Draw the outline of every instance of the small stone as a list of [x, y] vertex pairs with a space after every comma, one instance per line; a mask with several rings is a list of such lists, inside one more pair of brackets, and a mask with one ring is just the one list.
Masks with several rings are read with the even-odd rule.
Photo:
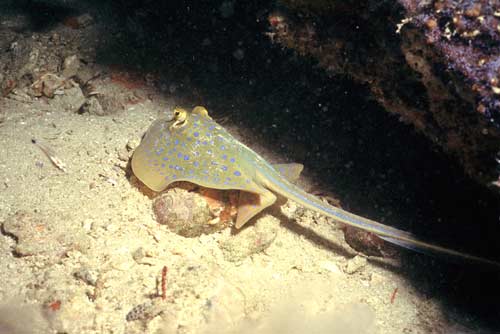
[[126, 148], [128, 152], [136, 151], [135, 150], [139, 145], [141, 141], [142, 140], [138, 137], [134, 137], [134, 138], [129, 139], [126, 144]]
[[126, 318], [127, 321], [144, 320], [150, 320], [160, 314], [165, 306], [160, 299], [154, 299], [156, 300], [146, 302], [138, 305], [134, 307], [127, 313]]
[[372, 233], [354, 227], [348, 226], [344, 226], [344, 237], [346, 242], [354, 249], [359, 252], [369, 256], [386, 257], [390, 257], [395, 255], [395, 248], [389, 244], [385, 242], [376, 235]]
[[75, 80], [81, 84], [86, 85], [91, 79], [96, 77], [99, 73], [98, 71], [87, 65], [88, 66], [80, 66], [76, 74], [75, 75]]
[[137, 250], [132, 253], [132, 258], [138, 263], [140, 263], [143, 258], [146, 257], [146, 253], [143, 247], [139, 247]]
[[118, 157], [119, 160], [124, 162], [128, 161], [130, 157], [129, 155], [129, 151], [124, 147], [123, 147], [117, 151]]
[[97, 98], [96, 97], [92, 96], [84, 103], [79, 111], [79, 113], [88, 113], [92, 115], [103, 116], [105, 113]]
[[278, 229], [279, 221], [278, 219], [270, 215], [266, 215], [266, 216], [259, 218], [254, 225], [250, 225], [237, 233], [220, 242], [220, 247], [226, 260], [232, 262], [239, 262], [252, 255], [260, 252], [268, 248], [276, 238]]
[[80, 66], [80, 61], [76, 55], [72, 55], [67, 57], [66, 57], [64, 61], [63, 66], [62, 76], [67, 79], [68, 79], [76, 75]]
[[54, 99], [49, 103], [56, 108], [59, 108], [68, 112], [75, 113], [79, 111], [82, 107], [86, 101], [86, 99], [82, 91], [78, 85], [76, 85], [68, 89], [64, 90], [64, 95], [59, 95], [54, 97]]
[[366, 258], [365, 258], [361, 256], [355, 256], [355, 257], [349, 260], [346, 265], [344, 269], [344, 272], [348, 274], [353, 274], [360, 271], [366, 266], [367, 262]]
[[75, 277], [90, 285], [95, 286], [97, 282], [98, 276], [99, 276], [97, 271], [91, 269], [86, 267], [81, 267], [83, 268], [78, 269], [74, 274]]

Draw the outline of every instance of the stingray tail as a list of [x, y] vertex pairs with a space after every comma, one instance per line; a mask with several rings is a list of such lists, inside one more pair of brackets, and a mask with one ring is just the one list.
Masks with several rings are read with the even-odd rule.
[[459, 258], [467, 261], [485, 264], [494, 266], [500, 269], [500, 262], [472, 255], [423, 241], [420, 240], [412, 234], [372, 220], [362, 217], [325, 203], [316, 197], [307, 193], [296, 186], [281, 178], [273, 178], [266, 174], [264, 178], [273, 182], [267, 182], [266, 187], [311, 209], [322, 213], [345, 224], [376, 234], [382, 239], [393, 244], [418, 252], [427, 254], [445, 256], [457, 259]]
[[459, 258], [467, 261], [479, 263], [488, 265], [496, 267], [500, 269], [500, 262], [462, 252], [437, 245], [424, 242], [414, 238], [408, 232], [404, 232], [405, 238], [410, 237], [409, 239], [405, 240], [397, 238], [386, 236], [379, 235], [380, 238], [386, 241], [404, 248], [421, 253], [441, 256], [444, 255], [449, 256], [452, 258]]

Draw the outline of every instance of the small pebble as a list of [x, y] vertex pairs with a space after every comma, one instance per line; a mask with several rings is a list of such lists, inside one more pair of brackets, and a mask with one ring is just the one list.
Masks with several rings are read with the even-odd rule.
[[367, 262], [366, 258], [358, 255], [348, 261], [344, 269], [344, 272], [348, 274], [353, 274], [360, 271], [366, 266]]
[[139, 137], [135, 137], [130, 139], [129, 139], [126, 144], [126, 148], [128, 152], [134, 151], [139, 145], [141, 140]]
[[62, 75], [64, 78], [68, 79], [76, 75], [80, 66], [80, 61], [76, 55], [73, 55], [69, 56], [64, 59]]
[[81, 267], [83, 268], [78, 269], [74, 274], [75, 277], [90, 285], [95, 286], [98, 278], [98, 272], [97, 272], [86, 267]]

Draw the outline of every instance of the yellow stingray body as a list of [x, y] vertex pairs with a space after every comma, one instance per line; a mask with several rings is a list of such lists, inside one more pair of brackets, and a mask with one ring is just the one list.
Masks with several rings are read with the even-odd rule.
[[[147, 186], [155, 191], [162, 191], [172, 183], [178, 181], [188, 181], [207, 188], [241, 190], [240, 200], [235, 227], [239, 228], [265, 208], [274, 203], [278, 194], [294, 201], [305, 207], [341, 222], [376, 234], [385, 240], [403, 247], [419, 251], [445, 254], [499, 266], [496, 262], [425, 242], [418, 239], [409, 233], [362, 217], [333, 206], [306, 192], [288, 180], [297, 177], [302, 169], [302, 165], [296, 164], [274, 166], [265, 161], [261, 156], [235, 138], [209, 116], [207, 110], [202, 107], [195, 107], [191, 113], [181, 108], [176, 108], [172, 119], [160, 119], [152, 124], [132, 158], [132, 168], [135, 175]], [[257, 197], [257, 200], [249, 200], [249, 197]]]

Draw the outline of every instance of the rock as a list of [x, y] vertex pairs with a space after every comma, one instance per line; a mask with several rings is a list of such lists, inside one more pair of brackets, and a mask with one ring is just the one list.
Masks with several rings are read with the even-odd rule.
[[92, 79], [98, 76], [99, 74], [98, 70], [97, 70], [91, 67], [93, 66], [85, 65], [87, 66], [79, 66], [79, 67], [76, 74], [75, 75], [75, 80], [81, 84], [82, 86], [86, 84]]
[[81, 268], [74, 272], [74, 276], [79, 279], [88, 284], [94, 286], [96, 285], [99, 274], [98, 272], [87, 267], [81, 267]]
[[381, 239], [376, 235], [372, 233], [364, 231], [358, 228], [353, 227], [346, 225], [344, 228], [344, 236], [345, 240], [351, 247], [357, 251], [369, 256], [386, 257], [393, 257], [397, 251], [392, 245], [386, 242]]
[[132, 138], [127, 141], [126, 146], [126, 150], [129, 152], [133, 152], [139, 145], [141, 141], [141, 138], [137, 136], [137, 137]]
[[260, 218], [252, 225], [251, 224], [238, 232], [237, 234], [231, 235], [227, 238], [219, 243], [219, 245], [223, 253], [226, 260], [232, 262], [239, 262], [251, 255], [262, 251], [269, 247], [276, 238], [279, 224], [279, 220], [273, 216], [267, 215]]
[[[410, 124], [461, 164], [465, 172], [485, 185], [489, 185], [499, 177], [498, 166], [494, 158], [499, 149], [500, 133], [500, 70], [498, 12], [493, 1], [448, 1], [431, 3], [413, 0], [398, 0], [385, 3], [378, 1], [352, 2], [340, 5], [325, 1], [283, 0], [282, 4], [289, 7], [292, 15], [286, 15], [281, 11], [269, 15], [268, 20], [272, 31], [268, 34], [272, 41], [293, 49], [300, 55], [315, 58], [320, 66], [333, 75], [347, 76], [369, 87], [373, 96], [388, 112], [397, 114], [400, 120]], [[346, 21], [359, 22], [356, 29], [342, 31], [346, 26], [332, 18], [345, 14]], [[316, 22], [329, 22], [320, 28]]]
[[63, 95], [57, 95], [50, 101], [50, 105], [54, 106], [56, 108], [69, 112], [74, 113], [78, 112], [82, 107], [86, 101], [86, 99], [82, 91], [78, 85], [75, 85], [70, 88], [65, 90]]
[[97, 99], [102, 108], [104, 114], [111, 114], [123, 109], [125, 104], [124, 101], [122, 94], [98, 94], [94, 96], [97, 98]]
[[79, 113], [88, 113], [92, 115], [102, 116], [106, 114], [105, 113], [97, 98], [96, 97], [92, 96], [84, 103], [79, 111]]
[[164, 301], [157, 297], [156, 299], [140, 304], [134, 307], [127, 313], [126, 318], [127, 321], [135, 321], [137, 320], [148, 321], [152, 319], [164, 311], [165, 307]]
[[55, 94], [56, 90], [62, 88], [65, 83], [64, 79], [52, 73], [46, 73], [33, 83], [31, 87], [33, 95], [37, 97], [44, 96], [51, 98], [53, 98]]
[[143, 247], [139, 247], [137, 250], [132, 253], [132, 257], [137, 263], [141, 263], [141, 261], [145, 256], [146, 258], [146, 252], [144, 248]]
[[47, 216], [39, 214], [33, 214], [26, 212], [18, 212], [4, 221], [2, 226], [5, 233], [16, 238], [16, 245], [13, 251], [19, 256], [44, 255], [49, 256], [52, 260], [56, 260], [71, 250], [77, 250], [83, 253], [87, 251], [90, 245], [90, 241], [81, 227], [76, 226], [69, 217], [65, 217], [54, 214]]
[[68, 79], [76, 75], [80, 66], [80, 61], [76, 55], [73, 55], [69, 56], [64, 59], [62, 75], [64, 78]]
[[220, 220], [214, 220], [214, 216], [211, 214], [209, 206], [205, 198], [201, 195], [195, 192], [190, 192], [184, 189], [178, 188], [173, 188], [168, 190], [155, 199], [153, 203], [153, 209], [158, 222], [167, 226], [173, 232], [186, 237], [195, 237], [201, 235], [215, 232], [225, 228], [229, 224], [220, 224]]
[[89, 13], [85, 13], [76, 17], [78, 24], [83, 28], [89, 26], [93, 23], [94, 19]]
[[367, 262], [366, 258], [365, 258], [361, 256], [355, 256], [355, 257], [349, 260], [346, 265], [344, 269], [344, 272], [348, 274], [353, 274], [360, 271], [366, 266]]

